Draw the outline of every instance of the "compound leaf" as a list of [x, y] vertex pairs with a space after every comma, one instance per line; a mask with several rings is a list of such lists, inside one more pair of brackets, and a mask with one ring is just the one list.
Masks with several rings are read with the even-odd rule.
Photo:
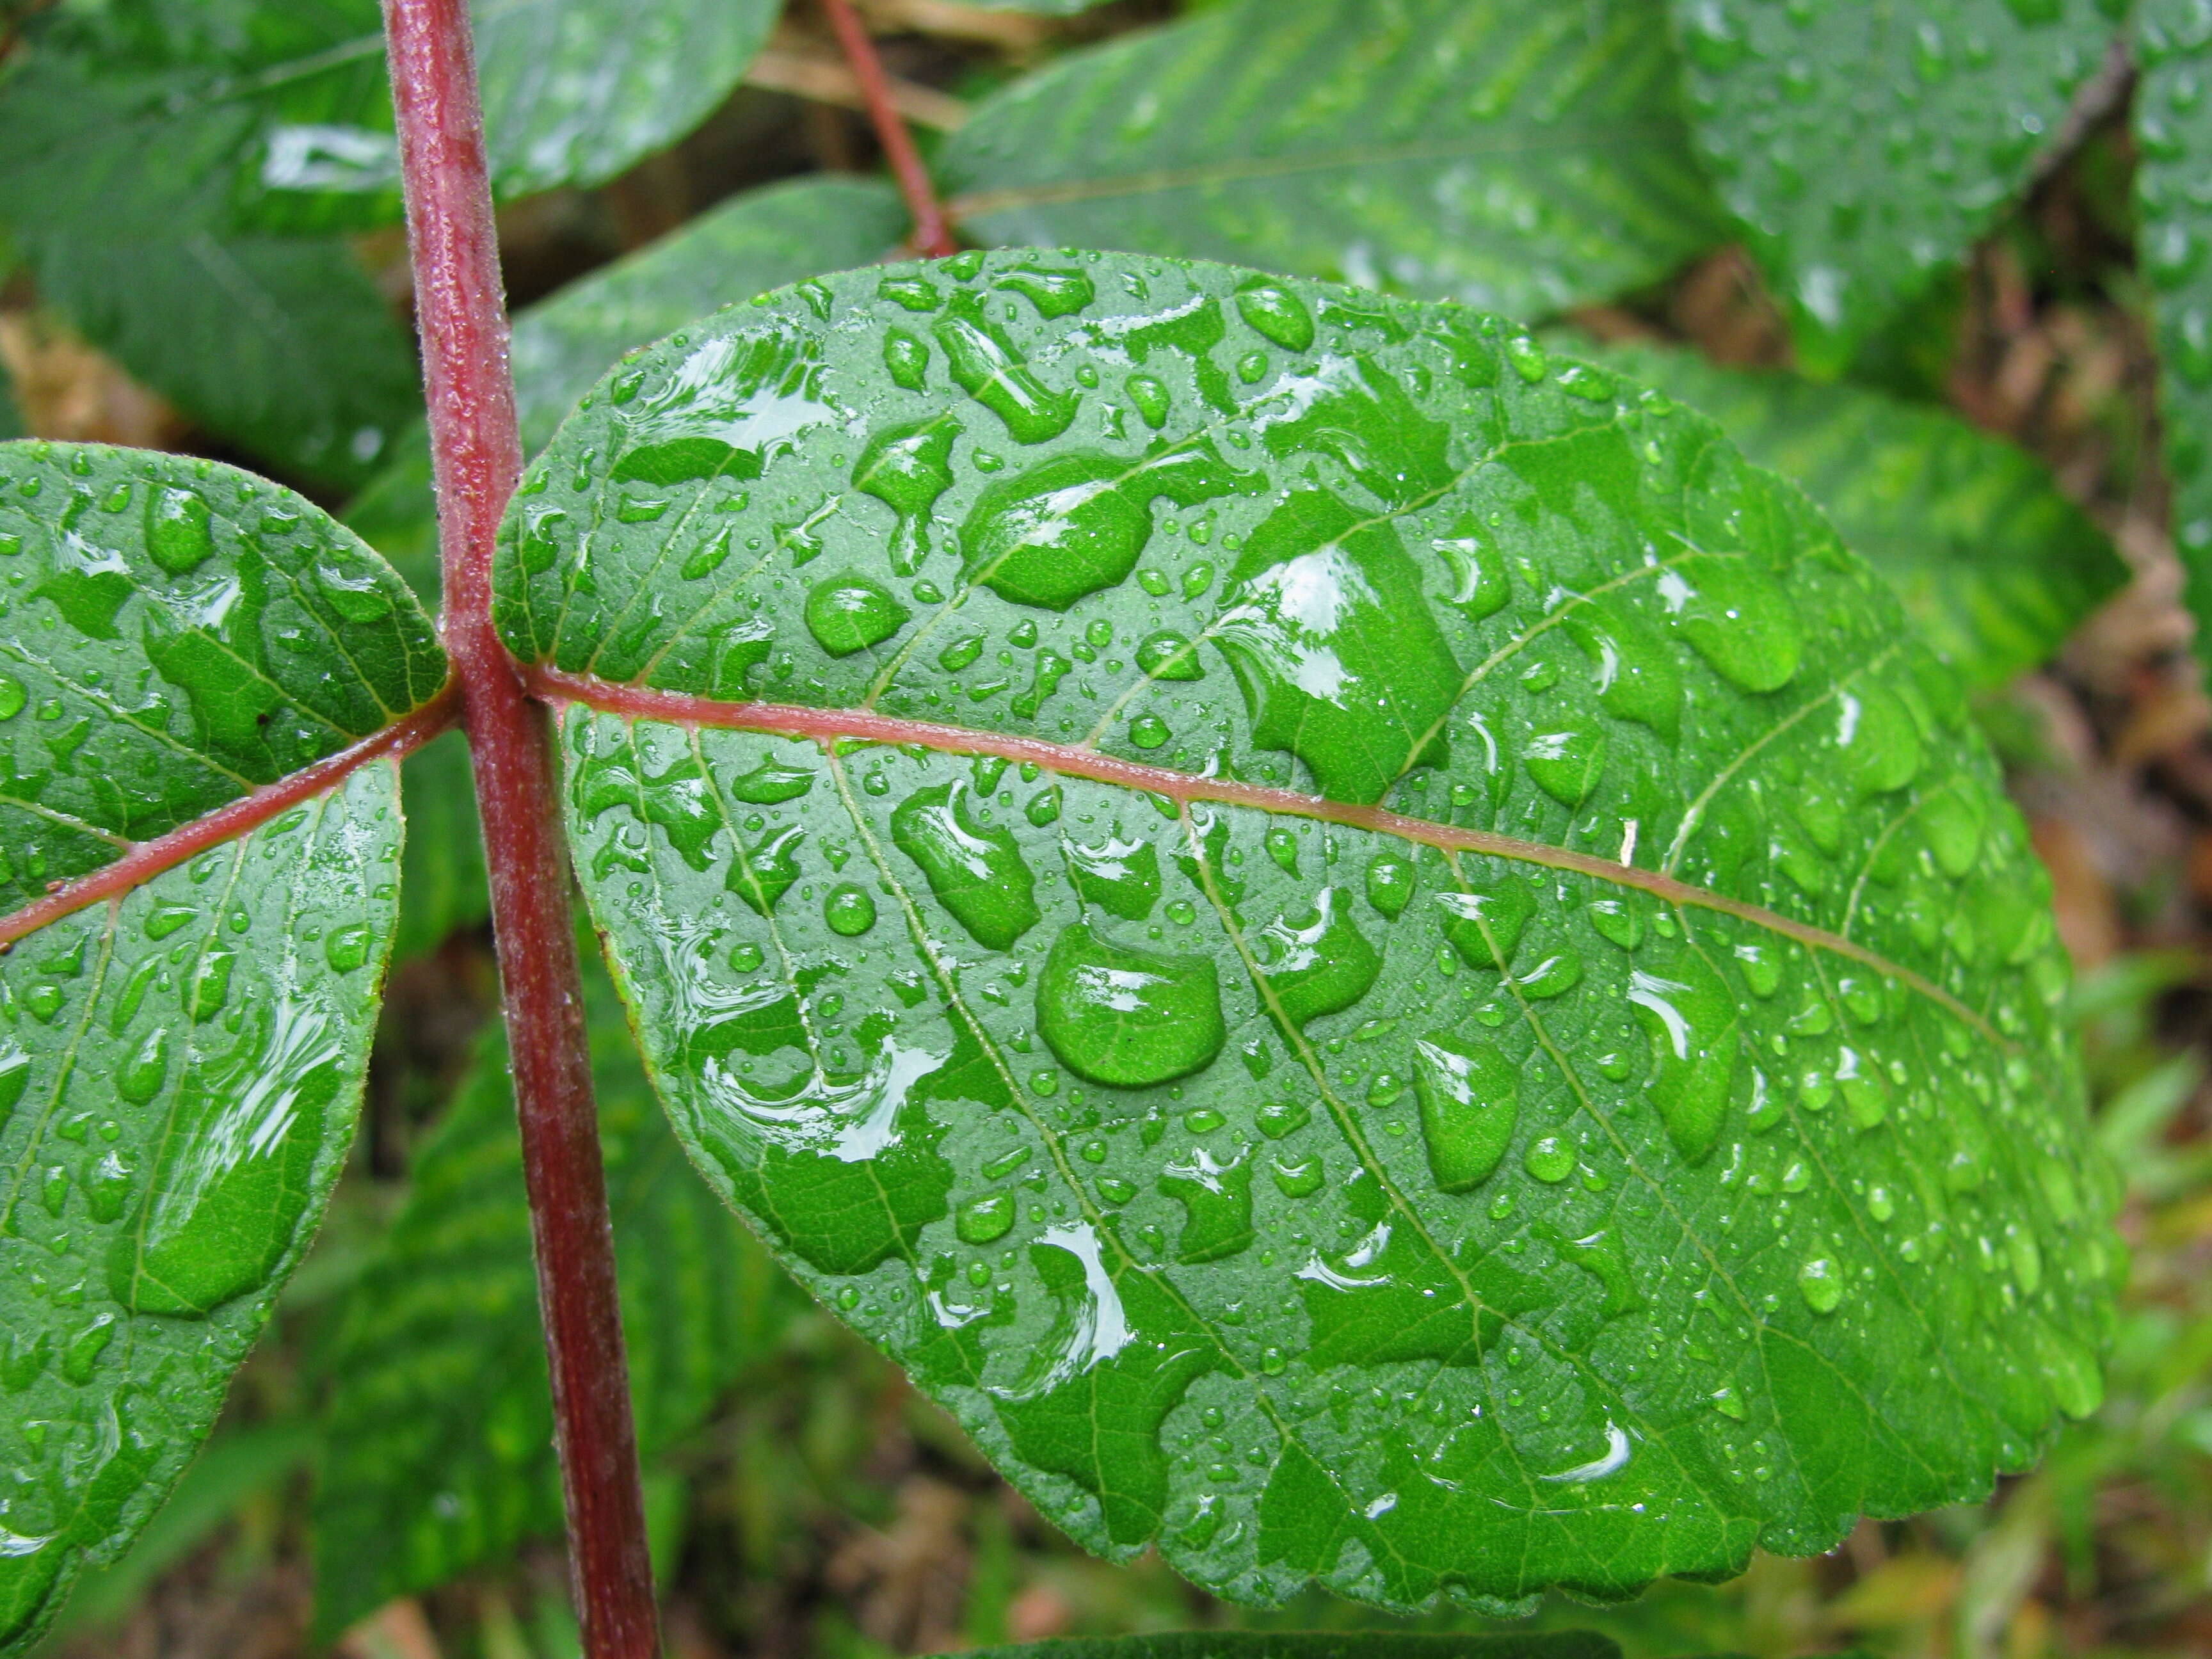
[[[0, 1418], [11, 1471], [0, 1500], [0, 1652], [16, 1653], [34, 1638], [82, 1567], [113, 1559], [157, 1505], [213, 1423], [228, 1381], [311, 1235], [347, 1149], [394, 922], [400, 830], [395, 767], [372, 762], [240, 836], [216, 843], [113, 898], [30, 932], [0, 962]], [[439, 690], [446, 668], [428, 623], [391, 570], [303, 498], [216, 464], [131, 450], [21, 442], [0, 447], [0, 576], [9, 618], [0, 647], [0, 904], [10, 912], [170, 831], [375, 733]]]
[[1984, 232], [2027, 180], [2033, 165], [2065, 117], [2073, 91], [2104, 62], [2119, 9], [2106, 0], [1911, 0], [1878, 6], [1800, 3], [1800, 0], [1668, 0], [1683, 48], [1698, 142], [1793, 319], [1801, 362], [1826, 376], [1842, 368], [1863, 339]]
[[[558, 1534], [562, 1513], [527, 1211], [503, 1033], [494, 1032], [441, 1125], [416, 1156], [409, 1200], [374, 1261], [349, 1294], [315, 1363], [334, 1386], [324, 1412], [314, 1522], [318, 1629], [331, 1637], [389, 1599], [428, 1589], [538, 1534]], [[803, 1302], [783, 1273], [694, 1176], [638, 1070], [634, 1043], [603, 974], [586, 978], [592, 1042], [637, 1428], [647, 1459], [691, 1432], [744, 1364], [764, 1352], [785, 1316]]]
[[952, 208], [977, 240], [1217, 258], [1540, 315], [1650, 282], [1722, 237], [1718, 209], [1691, 156], [1677, 106], [1676, 70], [1658, 0], [1596, 0], [1535, 7], [1502, 0], [1243, 0], [1162, 29], [1073, 53], [988, 98], [946, 147], [943, 167], [960, 195]]
[[1038, 1506], [1091, 1547], [1121, 1558], [1148, 1547], [1209, 1589], [1273, 1601], [1310, 1582], [1397, 1609], [1449, 1595], [1507, 1603], [1554, 1585], [1615, 1596], [1661, 1573], [1733, 1571], [1753, 1547], [1825, 1549], [1853, 1522], [1978, 1495], [2094, 1400], [2109, 1310], [2109, 1189], [2090, 1152], [2044, 881], [1951, 674], [1914, 640], [1893, 598], [1792, 487], [1738, 459], [1709, 422], [1475, 313], [1200, 264], [1029, 251], [842, 274], [717, 316], [617, 371], [526, 472], [499, 551], [498, 623], [563, 714], [566, 804], [583, 881], [665, 1101], [696, 1162], [824, 1298], [950, 1408]]
[[1786, 374], [1728, 370], [1682, 350], [1616, 347], [1601, 350], [1599, 360], [1712, 415], [1748, 459], [1796, 482], [1823, 507], [1844, 542], [1888, 580], [1928, 641], [1972, 690], [1996, 687], [2048, 659], [2085, 617], [2125, 584], [2129, 572], [2106, 535], [2058, 490], [2045, 469], [2017, 449], [1947, 412], [1850, 386], [1820, 384]]

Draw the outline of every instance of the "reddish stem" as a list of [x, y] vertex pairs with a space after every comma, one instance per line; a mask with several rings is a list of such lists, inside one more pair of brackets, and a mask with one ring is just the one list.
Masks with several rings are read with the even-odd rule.
[[496, 526], [520, 475], [520, 447], [466, 0], [385, 0], [438, 498], [447, 644], [459, 685], [482, 816], [554, 1402], [577, 1607], [590, 1659], [651, 1659], [659, 1646], [585, 1025], [567, 851], [558, 815], [555, 761], [546, 711], [529, 699], [490, 620], [490, 569]]
[[0, 918], [0, 952], [25, 936], [102, 900], [118, 900], [135, 888], [205, 850], [241, 836], [288, 809], [333, 787], [357, 768], [380, 758], [399, 759], [442, 732], [454, 722], [459, 702], [457, 689], [450, 684], [433, 700], [398, 721], [337, 752], [150, 840], [136, 844], [112, 862], [74, 880], [52, 884], [45, 897]]
[[821, 0], [861, 91], [871, 120], [915, 223], [912, 243], [927, 258], [949, 257], [958, 250], [949, 221], [903, 118], [894, 104], [889, 80], [866, 28], [848, 0]]

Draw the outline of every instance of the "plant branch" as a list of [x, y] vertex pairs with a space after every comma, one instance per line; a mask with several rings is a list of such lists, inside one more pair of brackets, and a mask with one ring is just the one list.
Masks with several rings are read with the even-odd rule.
[[520, 453], [500, 270], [466, 0], [384, 0], [429, 416], [446, 599], [445, 636], [461, 692], [481, 813], [551, 1379], [576, 1603], [589, 1659], [651, 1659], [659, 1647], [609, 1219], [584, 1024], [568, 858], [558, 816], [555, 762], [546, 710], [529, 699], [490, 620], [490, 571], [496, 526], [519, 478]]
[[866, 28], [848, 0], [821, 0], [861, 90], [870, 118], [914, 222], [913, 244], [927, 258], [949, 257], [958, 250], [949, 222], [931, 179], [894, 100], [891, 85]]

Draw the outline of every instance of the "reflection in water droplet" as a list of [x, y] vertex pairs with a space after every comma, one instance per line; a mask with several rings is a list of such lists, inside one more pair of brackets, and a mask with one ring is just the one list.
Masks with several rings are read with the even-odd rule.
[[910, 618], [911, 612], [883, 586], [865, 576], [850, 571], [820, 581], [809, 593], [803, 615], [806, 626], [821, 647], [832, 657], [842, 658], [878, 644], [896, 634]]
[[1062, 931], [1038, 980], [1036, 1000], [1039, 1033], [1065, 1066], [1093, 1083], [1137, 1089], [1164, 1083], [1201, 1069], [1216, 1056], [1226, 1036], [1216, 964], [1210, 957], [1178, 955], [1117, 946], [1079, 923]]
[[1417, 1066], [1415, 1082], [1431, 1176], [1439, 1189], [1450, 1194], [1467, 1192], [1490, 1177], [1510, 1145], [1518, 1120], [1518, 1071], [1490, 1044], [1438, 1032], [1416, 1043]]
[[894, 842], [924, 872], [933, 896], [978, 942], [993, 950], [1006, 951], [1041, 919], [1034, 896], [1034, 878], [1011, 832], [1005, 825], [979, 823], [974, 816], [968, 784], [958, 782], [918, 791], [892, 812], [890, 823]]
[[832, 888], [824, 899], [824, 921], [832, 931], [843, 937], [857, 937], [872, 928], [877, 918], [877, 908], [873, 898], [865, 889], [848, 882]]

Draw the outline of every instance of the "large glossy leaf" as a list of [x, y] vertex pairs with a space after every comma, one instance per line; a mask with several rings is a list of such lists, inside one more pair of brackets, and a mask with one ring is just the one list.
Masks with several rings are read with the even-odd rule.
[[498, 617], [511, 646], [563, 696], [567, 803], [586, 887], [680, 1136], [820, 1294], [947, 1405], [1048, 1516], [1116, 1557], [1150, 1547], [1209, 1588], [1273, 1599], [1311, 1581], [1388, 1607], [1570, 1588], [1616, 1595], [1659, 1573], [1729, 1571], [1753, 1547], [1824, 1549], [1853, 1521], [1977, 1495], [2094, 1398], [2107, 1307], [2109, 1192], [2089, 1156], [2044, 882], [1951, 675], [1915, 641], [1893, 599], [1791, 487], [1739, 459], [1708, 422], [1470, 312], [1162, 259], [1020, 252], [835, 276], [723, 315], [616, 371], [528, 472], [501, 541]]
[[[0, 1653], [21, 1650], [83, 1564], [112, 1559], [152, 1510], [212, 1424], [228, 1380], [310, 1234], [347, 1146], [393, 922], [400, 835], [393, 768], [373, 763], [240, 839], [214, 846], [119, 896], [33, 932], [0, 961], [0, 1428], [8, 1446], [0, 1504]], [[436, 691], [445, 666], [427, 622], [389, 568], [305, 500], [224, 467], [143, 452], [40, 444], [0, 447], [0, 573], [9, 617], [0, 638], [0, 903], [10, 911], [158, 835], [373, 733]]]
[[2201, 631], [2212, 626], [2212, 207], [2203, 188], [2204, 156], [2212, 153], [2212, 112], [2203, 95], [2205, 76], [2212, 71], [2212, 9], [2190, 0], [2146, 0], [2139, 13], [2136, 50], [2141, 76], [2133, 106], [2140, 156], [2136, 175], [2142, 265], [2153, 289], [2158, 343], [2163, 441], [2172, 497], [2173, 538], [2187, 574], [2186, 595]]
[[943, 161], [967, 230], [978, 240], [1227, 258], [1540, 315], [1654, 280], [1723, 234], [1678, 116], [1675, 69], [1658, 0], [1573, 0], [1540, 6], [1486, 0], [1245, 0], [1161, 29], [1071, 55], [988, 98], [947, 145]]
[[[9, 86], [0, 149], [10, 164], [10, 215], [31, 222], [95, 210], [154, 219], [186, 198], [222, 207], [233, 229], [301, 231], [398, 219], [397, 157], [378, 0], [155, 0], [131, 9], [72, 8], [33, 35], [33, 49]], [[602, 182], [690, 131], [729, 94], [763, 41], [777, 10], [772, 0], [480, 0], [472, 9], [493, 185], [501, 197]]]
[[[506, 1048], [495, 1033], [440, 1127], [416, 1157], [409, 1200], [373, 1265], [352, 1289], [314, 1363], [333, 1386], [320, 1418], [321, 1452], [314, 1517], [318, 1629], [331, 1638], [387, 1600], [432, 1588], [538, 1534], [557, 1534], [562, 1517], [544, 1347]], [[760, 1355], [799, 1297], [784, 1275], [698, 1182], [655, 1106], [611, 988], [595, 973], [587, 985], [595, 1074], [617, 1251], [633, 1395], [641, 1450], [648, 1460], [692, 1431], [744, 1364]]]
[[[732, 198], [645, 248], [591, 275], [520, 313], [514, 324], [512, 355], [520, 424], [527, 450], [540, 448], [575, 401], [622, 356], [714, 310], [823, 272], [869, 264], [894, 247], [908, 224], [895, 189], [883, 180], [822, 174], [765, 188]], [[428, 447], [419, 428], [397, 447], [391, 463], [348, 508], [347, 520], [414, 581], [427, 602], [435, 600], [435, 526]]]
[[2124, 586], [2129, 572], [2107, 537], [2059, 491], [2046, 471], [2019, 450], [1948, 413], [1850, 386], [1818, 384], [1790, 374], [1723, 369], [1687, 352], [1647, 347], [1605, 349], [1598, 359], [1716, 417], [1747, 457], [1799, 483], [1825, 510], [1844, 542], [1887, 579], [1929, 643], [1974, 690], [1996, 686], [2047, 659], [2097, 606]]
[[1795, 320], [1800, 358], [1817, 371], [1840, 369], [1860, 342], [1988, 228], [2025, 183], [2037, 156], [2060, 125], [2075, 88], [2102, 63], [2123, 6], [2112, 0], [1899, 0], [1879, 5], [1804, 0], [1668, 0], [1683, 48], [1698, 142]]

